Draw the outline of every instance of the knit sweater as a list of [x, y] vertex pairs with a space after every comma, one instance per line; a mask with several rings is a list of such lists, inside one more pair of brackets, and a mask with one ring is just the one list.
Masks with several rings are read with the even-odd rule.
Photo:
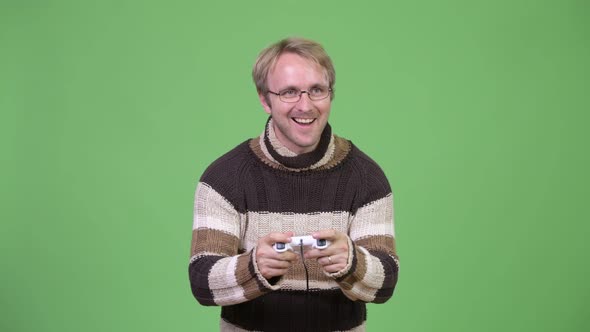
[[[212, 163], [202, 176], [196, 190], [189, 276], [193, 294], [200, 304], [222, 306], [221, 329], [235, 331], [355, 331], [365, 330], [366, 302], [383, 303], [392, 296], [398, 277], [399, 264], [395, 249], [393, 218], [393, 198], [389, 183], [378, 165], [349, 141], [332, 134], [329, 124], [325, 127], [316, 150], [298, 156], [282, 145], [274, 134], [270, 118], [261, 137], [245, 141]], [[267, 280], [260, 273], [255, 259], [258, 239], [272, 232], [292, 232], [296, 235], [308, 235], [321, 229], [334, 229], [349, 235], [349, 259], [345, 268], [335, 273], [324, 272], [316, 260], [306, 260], [308, 279], [301, 260], [294, 263], [285, 275]]]

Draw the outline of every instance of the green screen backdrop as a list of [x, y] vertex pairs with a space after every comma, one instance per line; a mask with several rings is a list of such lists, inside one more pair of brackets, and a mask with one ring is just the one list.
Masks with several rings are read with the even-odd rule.
[[590, 331], [589, 188], [590, 4], [585, 0], [417, 1], [70, 1], [1, 0], [0, 5], [0, 163], [1, 170], [0, 293], [0, 331], [217, 331], [220, 308], [200, 306], [191, 295], [187, 273], [192, 225], [193, 194], [200, 175], [212, 161], [247, 138], [261, 134], [266, 117], [259, 102], [249, 73], [259, 50], [285, 36], [301, 36], [321, 41], [331, 56], [338, 73], [331, 120], [334, 132], [353, 141], [382, 166], [394, 189], [396, 230], [401, 266], [399, 282], [393, 298], [385, 304], [368, 306], [368, 331]]

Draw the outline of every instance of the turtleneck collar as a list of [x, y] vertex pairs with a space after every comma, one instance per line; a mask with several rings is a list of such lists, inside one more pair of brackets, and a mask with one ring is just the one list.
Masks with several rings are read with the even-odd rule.
[[265, 149], [273, 160], [281, 164], [286, 167], [293, 169], [304, 169], [317, 167], [324, 163], [329, 154], [329, 150], [334, 150], [333, 138], [330, 125], [327, 123], [320, 137], [320, 140], [316, 148], [310, 152], [297, 155], [282, 144], [275, 135], [272, 123], [272, 118], [269, 116], [263, 135], [263, 142]]

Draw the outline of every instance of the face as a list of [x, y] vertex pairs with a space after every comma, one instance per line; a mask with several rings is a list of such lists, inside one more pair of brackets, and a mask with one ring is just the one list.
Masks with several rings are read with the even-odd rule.
[[[287, 103], [280, 100], [279, 96], [272, 94], [268, 94], [268, 104], [264, 94], [259, 94], [259, 98], [266, 112], [271, 115], [276, 136], [285, 147], [298, 154], [309, 152], [314, 150], [318, 144], [322, 132], [327, 124], [331, 106], [331, 97], [316, 101], [311, 101], [305, 92], [297, 103]], [[267, 86], [270, 91], [277, 92], [292, 88], [306, 91], [315, 86], [328, 86], [328, 80], [322, 67], [317, 64], [298, 55], [286, 52], [279, 57], [273, 70], [270, 71], [267, 80]]]

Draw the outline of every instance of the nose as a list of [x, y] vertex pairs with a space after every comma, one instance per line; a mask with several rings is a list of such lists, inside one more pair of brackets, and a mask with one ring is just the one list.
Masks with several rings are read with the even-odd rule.
[[[313, 108], [313, 103], [311, 99], [309, 97], [309, 93], [306, 91], [302, 91], [301, 94], [300, 99], [297, 103], [297, 107], [300, 111], [304, 112], [311, 111]], [[303, 95], [306, 94], [305, 96]]]

